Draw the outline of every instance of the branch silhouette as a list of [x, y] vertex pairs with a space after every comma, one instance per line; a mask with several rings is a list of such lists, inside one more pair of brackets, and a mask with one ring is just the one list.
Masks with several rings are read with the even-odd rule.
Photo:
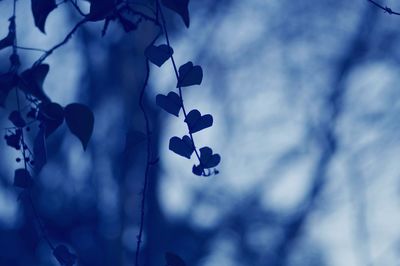
[[378, 3], [373, 0], [366, 0], [368, 1], [377, 7], [383, 10], [387, 13], [391, 15], [393, 14], [394, 15], [400, 15], [400, 13], [392, 10], [392, 9], [386, 6], [382, 6], [382, 5]]

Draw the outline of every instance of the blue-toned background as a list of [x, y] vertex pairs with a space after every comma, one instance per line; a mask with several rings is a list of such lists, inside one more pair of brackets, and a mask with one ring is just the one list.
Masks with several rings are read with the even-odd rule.
[[[400, 266], [400, 17], [390, 16], [364, 0], [351, 1], [339, 0], [309, 1], [269, 0], [233, 1], [192, 0], [190, 4], [191, 24], [187, 30], [178, 16], [166, 10], [176, 60], [180, 66], [190, 60], [204, 68], [203, 85], [184, 88], [185, 105], [214, 115], [214, 127], [195, 134], [197, 145], [211, 147], [222, 156], [218, 175], [204, 178], [191, 174], [193, 162], [168, 151], [168, 138], [187, 132], [182, 119], [170, 116], [155, 105], [155, 95], [173, 90], [176, 84], [172, 66], [168, 61], [162, 68], [152, 67], [146, 105], [150, 112], [155, 148], [160, 160], [151, 173], [148, 194], [142, 266], [163, 266], [165, 251], [177, 253], [191, 266]], [[94, 134], [86, 152], [82, 152], [81, 143], [62, 127], [48, 139], [49, 161], [36, 180], [33, 196], [49, 237], [57, 243], [63, 243], [79, 256], [79, 265], [92, 266], [133, 265], [136, 245], [145, 159], [145, 147], [143, 143], [125, 149], [125, 135], [134, 130], [144, 130], [144, 121], [138, 105], [138, 95], [145, 74], [143, 52], [156, 31], [151, 23], [142, 23], [137, 31], [126, 35], [117, 23], [111, 24], [106, 36], [101, 39], [102, 22], [87, 25], [78, 31], [71, 41], [48, 58], [51, 68], [44, 85], [47, 95], [63, 106], [71, 102], [85, 103], [93, 109], [96, 119]], [[41, 234], [30, 210], [18, 201], [18, 192], [11, 184], [18, 154], [2, 141], [0, 147], [0, 266], [58, 265]], [[61, 6], [51, 13], [46, 24], [47, 36], [34, 27], [29, 1], [19, 0], [17, 22], [19, 45], [47, 49], [62, 39], [79, 19], [72, 9]], [[12, 6], [9, 0], [0, 1], [0, 36], [6, 36]], [[5, 109], [0, 109], [1, 129], [10, 126], [7, 116], [15, 107], [11, 96]], [[20, 50], [22, 64], [28, 68], [41, 54], [37, 52]], [[0, 52], [0, 73], [7, 69], [9, 52], [6, 48]], [[386, 5], [400, 9], [397, 1], [387, 1]]]

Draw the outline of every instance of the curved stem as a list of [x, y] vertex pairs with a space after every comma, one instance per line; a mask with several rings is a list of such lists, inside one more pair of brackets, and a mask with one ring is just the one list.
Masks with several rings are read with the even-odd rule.
[[142, 240], [143, 230], [144, 224], [145, 206], [145, 202], [148, 183], [149, 170], [151, 165], [151, 145], [150, 128], [148, 115], [144, 106], [144, 100], [145, 90], [147, 86], [149, 78], [150, 69], [149, 68], [149, 62], [146, 58], [146, 73], [145, 80], [140, 93], [139, 101], [139, 105], [144, 117], [145, 121], [146, 128], [147, 144], [146, 169], [145, 167], [144, 181], [142, 193], [141, 204], [140, 221], [139, 232], [137, 236], [137, 244], [135, 256], [135, 266], [139, 266], [139, 259], [140, 247]]
[[[171, 47], [167, 28], [165, 18], [160, 5], [159, 0], [156, 0], [157, 10], [158, 10], [161, 17], [163, 30], [164, 32], [165, 38], [168, 46]], [[193, 135], [190, 131], [188, 124], [188, 133], [193, 145], [194, 151], [196, 156], [199, 161], [200, 165], [202, 164], [199, 153], [197, 150], [193, 136]], [[178, 86], [179, 95], [181, 102], [182, 110], [184, 115], [185, 121], [187, 117], [187, 114], [184, 103], [183, 98], [182, 87]], [[171, 60], [177, 81], [179, 81], [179, 76], [178, 71], [173, 55], [170, 56]], [[203, 168], [203, 175], [206, 176], [205, 170]]]
[[74, 33], [78, 30], [80, 26], [89, 21], [88, 20], [87, 18], [84, 18], [76, 24], [73, 28], [60, 43], [57, 44], [50, 49], [46, 51], [45, 52], [34, 64], [34, 66], [40, 64], [57, 49], [66, 44], [71, 38]]

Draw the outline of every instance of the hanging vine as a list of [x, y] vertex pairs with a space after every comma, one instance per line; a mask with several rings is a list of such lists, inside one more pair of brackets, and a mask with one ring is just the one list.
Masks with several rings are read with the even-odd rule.
[[[156, 95], [156, 104], [165, 111], [177, 117], [182, 113], [184, 122], [187, 126], [187, 134], [182, 137], [174, 136], [169, 140], [169, 149], [180, 156], [190, 159], [194, 153], [197, 161], [191, 169], [194, 174], [200, 176], [208, 176], [219, 173], [215, 168], [221, 161], [220, 155], [214, 153], [210, 147], [197, 148], [193, 134], [213, 126], [213, 117], [209, 114], [203, 114], [197, 109], [188, 110], [184, 103], [183, 91], [185, 87], [200, 85], [204, 76], [201, 66], [194, 64], [190, 61], [178, 67], [173, 55], [174, 51], [171, 44], [163, 8], [169, 8], [181, 17], [186, 27], [190, 25], [189, 8], [189, 0], [157, 0], [148, 4], [117, 0], [90, 0], [90, 9], [87, 15], [81, 10], [79, 0], [67, 0], [57, 3], [53, 0], [30, 0], [35, 26], [45, 34], [46, 19], [51, 12], [62, 4], [69, 4], [82, 17], [64, 38], [64, 39], [47, 50], [18, 46], [17, 41], [17, 0], [13, 0], [13, 13], [9, 20], [8, 34], [0, 42], [0, 50], [11, 48], [10, 67], [5, 73], [0, 74], [0, 106], [4, 107], [9, 94], [14, 90], [17, 108], [9, 113], [8, 118], [12, 126], [5, 128], [4, 138], [8, 146], [20, 152], [21, 156], [16, 158], [16, 163], [24, 166], [16, 168], [14, 176], [14, 186], [20, 190], [20, 196], [31, 208], [42, 236], [61, 265], [74, 265], [78, 258], [64, 245], [54, 245], [36, 209], [31, 193], [35, 183], [35, 178], [47, 162], [46, 139], [65, 123], [70, 132], [79, 139], [85, 151], [93, 132], [95, 119], [93, 113], [88, 106], [80, 103], [73, 103], [63, 106], [52, 101], [44, 92], [43, 83], [51, 67], [45, 62], [54, 52], [65, 45], [85, 23], [102, 21], [104, 25], [100, 35], [106, 35], [110, 22], [117, 22], [128, 33], [136, 30], [143, 21], [150, 21], [161, 31], [145, 50], [146, 68], [145, 78], [140, 93], [139, 104], [145, 120], [145, 132], [147, 144], [147, 157], [142, 194], [135, 261], [135, 266], [140, 264], [140, 256], [146, 206], [146, 197], [150, 167], [157, 162], [151, 153], [152, 147], [150, 122], [144, 104], [145, 91], [148, 84], [150, 73], [150, 62], [159, 67], [163, 66], [165, 62], [170, 61], [176, 78], [176, 91], [171, 91], [166, 95], [160, 94]], [[43, 53], [30, 67], [20, 71], [21, 65], [18, 54], [19, 49]], [[186, 264], [178, 255], [167, 252], [165, 258], [168, 266], [181, 266]], [[36, 134], [33, 143], [28, 143], [25, 134]], [[165, 38], [165, 43], [155, 45], [160, 36]]]

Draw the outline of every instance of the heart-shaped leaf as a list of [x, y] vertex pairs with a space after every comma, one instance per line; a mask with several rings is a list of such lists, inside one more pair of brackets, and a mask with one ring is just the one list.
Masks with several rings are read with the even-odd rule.
[[17, 77], [15, 74], [8, 72], [9, 73], [0, 74], [0, 106], [4, 107], [5, 102], [10, 91], [16, 86], [17, 82]]
[[41, 127], [45, 128], [45, 136], [47, 137], [51, 134], [63, 123], [64, 119], [64, 109], [59, 104], [50, 102], [48, 103], [42, 103], [39, 105], [39, 109], [38, 118], [41, 122]]
[[45, 32], [45, 23], [48, 16], [57, 6], [55, 0], [31, 0], [31, 6], [35, 24], [44, 34]]
[[179, 95], [174, 92], [169, 92], [167, 96], [160, 94], [159, 93], [156, 97], [156, 104], [167, 112], [178, 117], [182, 105], [181, 104], [181, 100], [179, 96]]
[[186, 266], [186, 265], [182, 258], [176, 254], [175, 254], [171, 252], [166, 252], [165, 254], [165, 258], [167, 265], [168, 266]]
[[15, 170], [14, 179], [14, 186], [22, 188], [28, 188], [33, 186], [33, 180], [30, 174], [26, 169], [22, 168]]
[[163, 44], [158, 46], [152, 45], [148, 46], [145, 51], [145, 55], [149, 60], [151, 62], [159, 67], [161, 67], [173, 54], [173, 50], [170, 46]]
[[221, 159], [219, 154], [213, 154], [212, 149], [208, 147], [204, 147], [200, 149], [200, 157], [201, 165], [205, 168], [211, 168], [216, 166], [219, 164]]
[[25, 120], [22, 117], [20, 112], [15, 110], [16, 111], [11, 112], [8, 118], [14, 125], [14, 126], [19, 127], [24, 127], [26, 124]]
[[39, 173], [45, 164], [46, 164], [47, 160], [46, 142], [45, 140], [46, 136], [45, 129], [41, 128], [35, 138], [34, 143], [33, 154], [34, 152], [34, 159], [35, 165], [34, 163], [35, 173]]
[[181, 140], [180, 138], [175, 136], [170, 139], [169, 144], [169, 149], [177, 154], [187, 158], [190, 159], [191, 156], [194, 151], [194, 146], [192, 141], [189, 136], [185, 135]]
[[115, 5], [115, 1], [113, 0], [89, 0], [90, 4], [90, 9], [89, 13], [86, 17], [91, 21], [96, 21], [104, 19], [113, 11]]
[[204, 172], [204, 168], [200, 165], [193, 165], [192, 171], [193, 173], [194, 174], [198, 176], [202, 176]]
[[76, 255], [71, 253], [65, 245], [59, 245], [54, 249], [53, 254], [60, 264], [64, 266], [72, 266], [76, 263], [77, 257]]
[[40, 100], [46, 102], [50, 102], [50, 100], [44, 92], [43, 89], [43, 85], [45, 78], [47, 75], [49, 71], [49, 65], [47, 64], [41, 64], [39, 65], [33, 66], [32, 68], [28, 69], [21, 73], [20, 88], [26, 92], [26, 93], [30, 94]]
[[94, 116], [92, 111], [86, 106], [82, 104], [77, 103], [73, 103], [68, 105], [64, 108], [64, 112], [67, 125], [73, 135], [74, 134], [81, 142], [84, 150], [86, 150], [89, 141], [93, 132], [94, 122]]
[[206, 128], [211, 127], [213, 123], [213, 119], [211, 115], [207, 114], [203, 116], [200, 113], [196, 108], [188, 113], [186, 118], [185, 121], [187, 123], [189, 130], [190, 133], [194, 133]]
[[184, 22], [187, 28], [190, 24], [189, 12], [188, 9], [189, 0], [162, 0], [163, 5], [168, 8], [180, 15]]
[[201, 66], [197, 65], [195, 67], [191, 61], [190, 61], [185, 64], [179, 67], [179, 77], [177, 85], [177, 87], [185, 87], [195, 85], [200, 85], [202, 81], [203, 76], [203, 72]]

